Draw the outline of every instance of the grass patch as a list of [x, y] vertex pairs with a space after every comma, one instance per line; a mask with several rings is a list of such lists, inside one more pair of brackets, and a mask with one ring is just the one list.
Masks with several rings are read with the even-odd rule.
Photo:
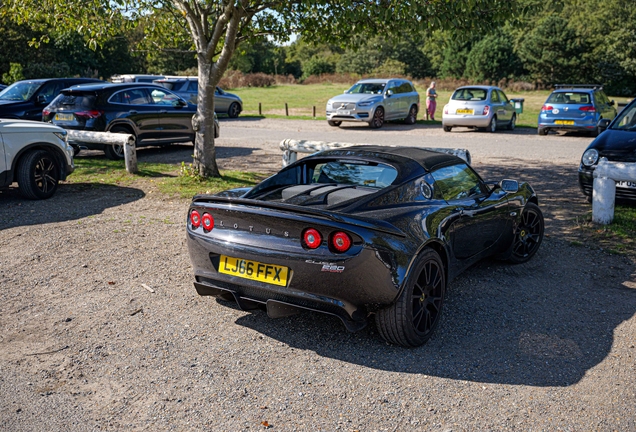
[[611, 253], [622, 254], [636, 254], [636, 214], [636, 206], [620, 205], [615, 206], [614, 221], [608, 225], [599, 225], [592, 222], [592, 213], [590, 212], [581, 218], [577, 218], [577, 222], [583, 233], [592, 238], [594, 242], [604, 249]]
[[214, 193], [233, 188], [248, 186], [253, 186], [264, 177], [260, 174], [236, 171], [221, 171], [222, 178], [202, 179], [190, 174], [188, 168], [181, 165], [138, 162], [138, 174], [133, 175], [126, 172], [124, 161], [115, 161], [99, 158], [90, 157], [88, 158], [75, 158], [75, 171], [67, 179], [66, 183], [71, 184], [109, 185], [126, 186], [142, 183], [151, 188], [155, 188], [160, 192], [167, 195], [188, 198], [200, 193]]

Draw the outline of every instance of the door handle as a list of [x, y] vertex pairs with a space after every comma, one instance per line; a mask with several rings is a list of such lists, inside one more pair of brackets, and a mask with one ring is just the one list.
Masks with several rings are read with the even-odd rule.
[[132, 114], [136, 114], [139, 112], [135, 110], [130, 110], [129, 113]]
[[167, 110], [160, 110], [159, 113], [162, 114], [166, 114], [167, 112]]

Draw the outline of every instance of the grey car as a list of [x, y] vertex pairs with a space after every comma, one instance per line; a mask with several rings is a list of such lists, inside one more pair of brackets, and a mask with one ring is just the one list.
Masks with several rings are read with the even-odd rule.
[[380, 128], [387, 120], [403, 120], [407, 124], [415, 124], [420, 106], [420, 99], [419, 95], [410, 81], [402, 79], [366, 79], [359, 81], [341, 95], [331, 98], [326, 104], [326, 117], [330, 126], [339, 127], [343, 121], [360, 122], [367, 122], [371, 128]]
[[449, 103], [443, 107], [442, 122], [444, 131], [449, 132], [456, 126], [481, 128], [494, 133], [497, 129], [506, 128], [513, 131], [516, 123], [516, 114], [513, 103], [500, 88], [492, 86], [464, 86], [456, 89], [450, 99]]
[[[178, 94], [192, 104], [197, 104], [198, 88], [198, 78], [194, 77], [185, 77], [183, 78], [168, 78], [155, 80], [154, 83], [162, 86]], [[218, 114], [226, 114], [231, 118], [237, 118], [243, 109], [242, 101], [240, 97], [234, 94], [226, 92], [216, 86], [214, 98], [215, 98], [215, 112]]]

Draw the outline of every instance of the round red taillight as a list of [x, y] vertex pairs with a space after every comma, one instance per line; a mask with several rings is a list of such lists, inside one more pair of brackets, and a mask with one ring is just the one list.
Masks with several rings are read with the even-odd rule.
[[196, 229], [200, 226], [201, 222], [201, 217], [198, 211], [196, 210], [192, 210], [190, 214], [190, 220], [192, 227]]
[[204, 230], [209, 231], [213, 229], [214, 225], [214, 220], [212, 216], [208, 213], [204, 213], [201, 219]]
[[311, 249], [315, 249], [319, 247], [322, 242], [322, 238], [320, 233], [316, 229], [310, 228], [304, 231], [303, 238], [304, 242], [307, 247]]
[[347, 233], [343, 232], [337, 232], [331, 236], [331, 245], [334, 250], [341, 253], [346, 252], [352, 246], [352, 241], [350, 237]]

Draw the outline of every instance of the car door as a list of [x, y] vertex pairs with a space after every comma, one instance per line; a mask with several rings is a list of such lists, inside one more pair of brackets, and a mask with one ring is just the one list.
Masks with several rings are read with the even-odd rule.
[[508, 124], [512, 118], [512, 117], [515, 112], [513, 104], [510, 101], [502, 90], [497, 90], [498, 93], [501, 101], [504, 113], [504, 118], [501, 120], [505, 120], [506, 124]]
[[505, 115], [505, 111], [499, 95], [496, 89], [492, 89], [490, 97], [490, 103], [493, 111], [496, 115], [497, 121], [498, 126], [503, 124], [505, 121], [504, 117]]
[[507, 229], [511, 229], [512, 220], [509, 214], [509, 206], [506, 193], [499, 189], [491, 190], [467, 164], [463, 163], [441, 168], [432, 173], [435, 183], [435, 188], [441, 192], [442, 198], [451, 206], [451, 213], [454, 217], [449, 230], [450, 244], [455, 258], [467, 265], [497, 249], [500, 240]]
[[215, 100], [215, 113], [227, 113], [231, 102], [231, 99], [225, 96], [223, 91], [218, 87], [216, 87], [214, 96]]
[[166, 142], [187, 141], [191, 139], [193, 134], [192, 123], [192, 117], [194, 113], [194, 109], [182, 98], [176, 94], [162, 88], [150, 89], [151, 98], [153, 102], [157, 107], [159, 115], [159, 121], [161, 133], [160, 140]]
[[[385, 113], [385, 120], [389, 120], [399, 118], [400, 112], [400, 97], [398, 88], [400, 83], [396, 81], [390, 81], [387, 86], [385, 93], [384, 105]], [[389, 96], [389, 90], [392, 93]]]
[[[159, 120], [159, 107], [152, 100], [150, 94], [145, 87], [128, 88], [114, 94], [109, 100], [119, 111], [114, 116], [119, 120], [125, 119], [135, 124], [137, 132], [137, 143], [141, 144], [145, 141], [155, 141], [161, 139], [161, 126]], [[111, 123], [111, 127], [120, 122], [117, 120]]]

